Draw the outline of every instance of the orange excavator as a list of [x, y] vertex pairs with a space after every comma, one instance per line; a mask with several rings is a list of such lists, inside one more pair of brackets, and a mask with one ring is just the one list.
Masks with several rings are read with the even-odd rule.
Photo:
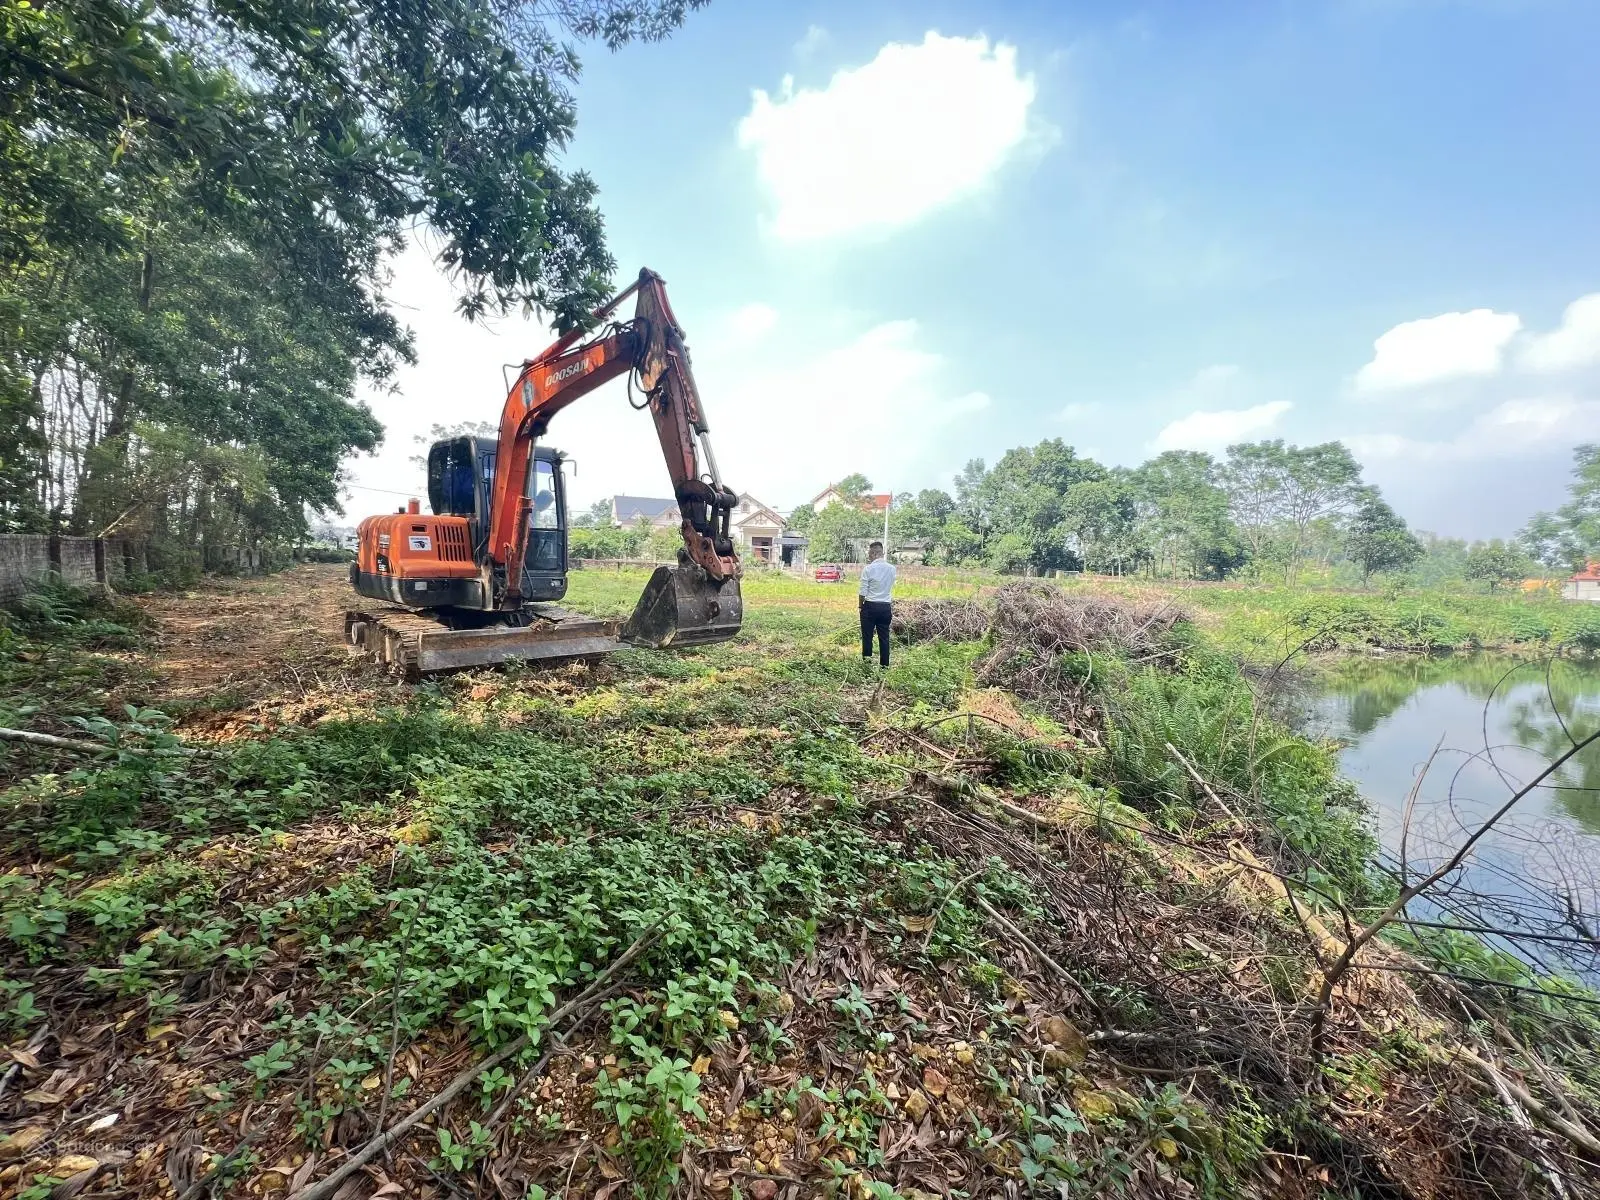
[[[721, 481], [684, 339], [658, 275], [643, 269], [636, 282], [595, 311], [598, 334], [568, 333], [522, 367], [504, 402], [497, 438], [459, 437], [434, 442], [428, 457], [429, 514], [413, 499], [399, 512], [363, 519], [350, 580], [359, 595], [388, 604], [353, 607], [346, 613], [346, 639], [408, 675], [519, 660], [591, 658], [626, 644], [661, 647], [705, 644], [734, 637], [742, 624], [741, 565], [728, 526], [737, 497]], [[626, 623], [584, 617], [558, 606], [567, 589], [568, 554], [564, 454], [539, 443], [556, 413], [603, 384], [624, 375], [636, 385], [655, 423], [682, 523], [677, 565], [657, 567]], [[630, 297], [636, 297], [632, 319], [616, 321], [612, 315]]]

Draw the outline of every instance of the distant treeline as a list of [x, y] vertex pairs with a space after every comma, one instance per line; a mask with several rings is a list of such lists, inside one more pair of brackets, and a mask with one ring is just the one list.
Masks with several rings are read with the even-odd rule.
[[[1412, 532], [1375, 487], [1363, 480], [1361, 466], [1339, 441], [1300, 448], [1278, 440], [1234, 445], [1220, 458], [1196, 451], [1168, 451], [1135, 468], [1105, 467], [1057, 438], [1009, 451], [992, 467], [973, 459], [956, 477], [954, 494], [935, 488], [895, 496], [890, 516], [890, 537], [900, 548], [913, 547], [929, 563], [980, 566], [1006, 573], [1043, 574], [1058, 570], [1199, 580], [1244, 577], [1296, 583], [1308, 568], [1366, 584], [1376, 576], [1401, 576], [1429, 584], [1471, 580], [1492, 588], [1524, 578], [1538, 569], [1525, 544], [1496, 541], [1472, 543]], [[809, 534], [812, 561], [848, 559], [854, 542], [882, 532], [882, 519], [850, 500], [871, 491], [867, 478], [854, 474], [834, 487], [846, 500], [795, 511], [790, 524]]]

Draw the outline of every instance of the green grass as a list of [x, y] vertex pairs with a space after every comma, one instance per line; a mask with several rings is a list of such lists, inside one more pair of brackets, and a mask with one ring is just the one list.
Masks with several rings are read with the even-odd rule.
[[1558, 646], [1588, 652], [1600, 646], [1600, 606], [1565, 602], [1552, 595], [1488, 594], [1430, 591], [1394, 595], [1215, 587], [1185, 590], [1184, 599], [1219, 620], [1216, 636], [1222, 645], [1258, 657], [1270, 657], [1303, 645], [1308, 650], [1358, 650], [1376, 648], [1429, 652], [1491, 648], [1543, 650]]
[[[12, 621], [0, 651], [20, 722], [71, 678], [85, 736], [106, 741], [98, 758], [13, 751], [0, 811], [0, 1020], [9, 1036], [120, 1029], [122, 1050], [184, 1081], [143, 1097], [120, 1136], [153, 1138], [194, 1126], [219, 1153], [232, 1147], [246, 1106], [265, 1129], [251, 1171], [368, 1132], [380, 1105], [397, 1114], [463, 1064], [527, 1033], [536, 1044], [497, 1073], [486, 1073], [408, 1153], [464, 1180], [498, 1151], [484, 1124], [513, 1077], [549, 1045], [548, 1017], [647, 929], [661, 933], [561, 1061], [555, 1097], [532, 1091], [513, 1107], [504, 1145], [551, 1195], [573, 1165], [590, 1191], [601, 1181], [567, 1156], [576, 1132], [643, 1198], [672, 1194], [682, 1154], [819, 1105], [813, 1159], [784, 1167], [837, 1194], [895, 1196], [883, 1147], [902, 1117], [882, 1078], [921, 1079], [915, 1047], [937, 1042], [970, 1107], [938, 1116], [975, 1169], [1022, 1181], [1029, 1196], [1115, 1190], [1156, 1155], [1201, 1196], [1236, 1195], [1273, 1143], [1304, 1155], [1297, 1115], [1234, 1078], [1223, 1088], [1118, 1078], [1112, 1100], [1104, 1063], [1049, 1066], [1034, 1026], [1074, 1001], [1043, 975], [986, 921], [973, 892], [1015, 912], [1060, 954], [1076, 952], [1033, 880], [979, 843], [938, 842], [926, 830], [929, 789], [1079, 806], [1188, 836], [1209, 837], [1216, 808], [1166, 747], [1174, 745], [1257, 826], [1228, 832], [1363, 905], [1383, 894], [1368, 874], [1371, 829], [1329, 752], [1256, 715], [1239, 669], [1204, 636], [1182, 629], [1176, 669], [1098, 658], [1092, 703], [1106, 714], [1101, 742], [1070, 743], [1057, 722], [1023, 704], [1039, 738], [933, 720], [961, 710], [981, 644], [901, 646], [887, 674], [858, 661], [854, 588], [753, 573], [745, 583], [746, 629], [736, 641], [681, 654], [623, 650], [594, 671], [482, 671], [384, 691], [342, 717], [242, 738], [192, 758], [144, 752], [172, 747], [171, 716], [137, 705], [106, 721], [104, 692], [96, 639], [142, 636], [85, 600]], [[1183, 882], [1138, 832], [1103, 834], [1127, 863], [1125, 904], [1161, 904], [1168, 920], [1208, 921], [1220, 893]], [[1143, 952], [1084, 980], [1109, 1021], [1135, 1029], [1165, 1002]], [[568, 603], [596, 614], [629, 611], [646, 573], [576, 572]], [[1288, 997], [1311, 966], [1282, 913], [1255, 932], [1284, 947], [1261, 968]], [[738, 1054], [749, 1078], [791, 1080], [732, 1100], [713, 1063]], [[73, 1111], [109, 1111], [126, 1100], [120, 1075], [94, 1078]], [[907, 580], [900, 595], [973, 596], [992, 581]], [[186, 1041], [221, 1004], [236, 1038], [221, 1046]], [[1257, 918], [1231, 900], [1206, 937], [1222, 941]], [[1187, 973], [1210, 969], [1187, 942], [1160, 962]], [[378, 1093], [394, 1048], [403, 1062], [388, 1103]], [[894, 986], [866, 987], [857, 974], [883, 968]]]
[[129, 604], [110, 602], [88, 591], [57, 583], [44, 585], [0, 611], [0, 727], [26, 726], [34, 713], [43, 712], [55, 721], [74, 721], [98, 714], [103, 709], [105, 692], [135, 673], [121, 653], [141, 644], [145, 630], [142, 614]]
[[[745, 609], [744, 632], [747, 637], [767, 647], [811, 645], [836, 639], [842, 629], [854, 631], [858, 597], [856, 582], [847, 579], [837, 583], [821, 583], [775, 571], [752, 570], [743, 577], [741, 588]], [[572, 572], [565, 604], [598, 615], [623, 617], [629, 614], [650, 576], [649, 570], [594, 568]], [[979, 575], [971, 578], [902, 576], [896, 590], [897, 598], [934, 597], [961, 599], [978, 598], [1004, 580], [997, 576]]]
[[[1059, 581], [1063, 589], [1140, 598], [1166, 598], [1194, 612], [1216, 647], [1254, 660], [1271, 662], [1301, 647], [1308, 652], [1382, 649], [1430, 653], [1486, 649], [1542, 651], [1557, 647], [1585, 653], [1600, 649], [1600, 605], [1562, 601], [1553, 590], [1482, 592], [1436, 589], [1389, 592], [1235, 584], [1168, 584], [1131, 578], [1075, 577]], [[744, 581], [747, 632], [768, 646], [828, 636], [849, 625], [857, 596], [853, 583], [823, 584], [775, 572], [752, 571]], [[586, 610], [626, 616], [648, 577], [647, 571], [598, 569], [572, 574], [568, 601]], [[929, 574], [903, 573], [895, 592], [899, 599], [933, 597], [981, 599], [1015, 578], [982, 571]]]
[[1559, 647], [1570, 652], [1591, 653], [1600, 648], [1600, 605], [1564, 601], [1551, 589], [1486, 592], [1461, 589], [1370, 590], [1238, 584], [1152, 582], [1138, 579], [1076, 578], [1062, 582], [1067, 590], [1172, 601], [1193, 613], [1216, 647], [1257, 662], [1274, 662], [1293, 652], [1391, 650], [1430, 653], [1483, 649], [1540, 652]]

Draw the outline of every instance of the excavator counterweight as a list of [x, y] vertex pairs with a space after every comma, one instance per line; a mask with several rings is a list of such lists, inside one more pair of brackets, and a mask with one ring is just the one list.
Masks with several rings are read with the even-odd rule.
[[[742, 623], [741, 565], [730, 534], [730, 515], [739, 498], [720, 478], [684, 341], [659, 276], [645, 269], [635, 283], [593, 313], [599, 334], [569, 333], [523, 365], [504, 402], [497, 438], [459, 437], [434, 443], [427, 462], [431, 513], [424, 514], [415, 500], [397, 513], [364, 519], [358, 531], [358, 559], [351, 569], [351, 584], [360, 595], [389, 603], [352, 609], [346, 615], [347, 640], [382, 661], [412, 675], [518, 660], [591, 658], [627, 644], [659, 648], [696, 646], [737, 635]], [[555, 605], [566, 593], [568, 564], [564, 455], [540, 443], [554, 414], [611, 379], [633, 376], [654, 422], [673, 488], [683, 542], [677, 566], [657, 567], [627, 623], [582, 617]], [[619, 321], [614, 312], [629, 296], [636, 297], [633, 318]]]

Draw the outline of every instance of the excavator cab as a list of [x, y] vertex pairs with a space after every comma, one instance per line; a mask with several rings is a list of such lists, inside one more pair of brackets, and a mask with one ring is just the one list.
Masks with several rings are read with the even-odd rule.
[[[488, 561], [489, 517], [496, 468], [497, 440], [489, 437], [456, 437], [433, 443], [428, 458], [429, 501], [434, 514], [466, 517], [475, 562]], [[523, 563], [521, 595], [535, 601], [561, 600], [567, 590], [568, 522], [561, 452], [538, 445], [531, 454], [529, 492], [533, 502]]]
[[[742, 625], [742, 598], [738, 580], [714, 581], [692, 561], [657, 568], [621, 632], [622, 641], [651, 648], [684, 647], [721, 641], [736, 635]], [[561, 452], [538, 445], [532, 451], [527, 493], [531, 501], [521, 594], [534, 602], [560, 600], [567, 591], [568, 520]], [[497, 439], [485, 437], [458, 437], [437, 442], [430, 449], [428, 468], [429, 502], [435, 515], [465, 517], [475, 561], [486, 561], [490, 522], [487, 516], [494, 486]]]

